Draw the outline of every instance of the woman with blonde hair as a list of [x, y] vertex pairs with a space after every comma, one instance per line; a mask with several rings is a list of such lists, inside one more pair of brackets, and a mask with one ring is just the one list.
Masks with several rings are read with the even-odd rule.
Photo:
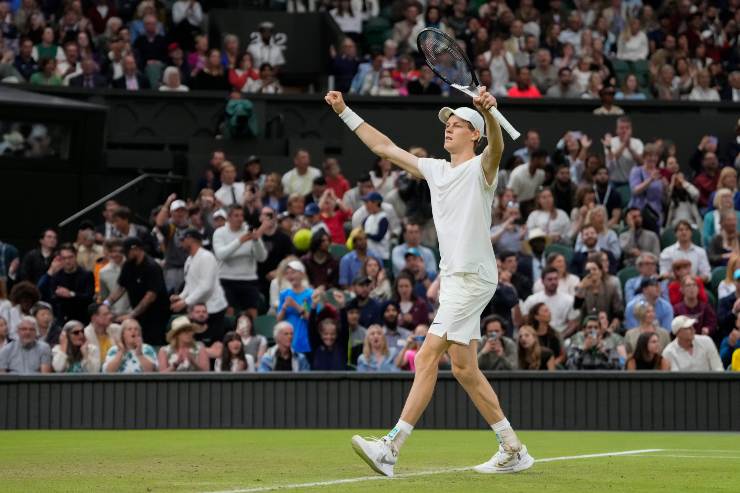
[[738, 177], [737, 170], [731, 166], [727, 166], [722, 168], [719, 174], [716, 190], [709, 195], [709, 210], [714, 209], [714, 199], [718, 190], [723, 189], [727, 189], [731, 191], [733, 195], [733, 205], [736, 210], [740, 210], [740, 191], [738, 191]]
[[363, 350], [358, 359], [357, 366], [357, 372], [394, 372], [399, 370], [395, 363], [396, 351], [392, 350], [388, 347], [385, 335], [381, 326], [373, 323], [367, 330], [363, 345]]
[[633, 313], [638, 323], [637, 327], [631, 328], [625, 333], [624, 340], [626, 350], [628, 355], [633, 354], [636, 347], [637, 341], [641, 334], [648, 333], [654, 333], [658, 336], [660, 348], [660, 353], [670, 342], [670, 336], [668, 330], [659, 326], [655, 314], [655, 310], [653, 306], [643, 300], [635, 306]]
[[518, 332], [518, 362], [520, 370], [555, 370], [555, 361], [552, 351], [548, 348], [541, 346], [537, 335], [533, 327], [529, 325], [523, 325]]
[[734, 212], [737, 222], [737, 227], [740, 227], [740, 211], [736, 211], [734, 208], [733, 192], [729, 189], [725, 188], [719, 188], [715, 193], [713, 201], [714, 210], [708, 211], [704, 217], [703, 231], [702, 235], [705, 249], [709, 249], [710, 243], [714, 236], [720, 233], [721, 229], [720, 219], [723, 212]]
[[616, 58], [625, 61], [638, 61], [647, 59], [649, 52], [649, 45], [647, 36], [642, 28], [640, 18], [633, 17], [628, 20], [628, 25], [626, 29], [623, 29], [617, 43], [617, 53]]
[[720, 300], [725, 297], [736, 293], [734, 277], [734, 272], [738, 269], [740, 269], [740, 252], [734, 252], [728, 260], [725, 278], [720, 283], [718, 287], [717, 299]]
[[[616, 259], [621, 258], [621, 248], [618, 237], [613, 229], [609, 229], [607, 221], [607, 211], [605, 207], [601, 205], [596, 205], [586, 212], [585, 223], [594, 227], [598, 234], [598, 239], [597, 248], [610, 251]], [[580, 232], [576, 238], [575, 251], [579, 251], [584, 247]]]
[[151, 372], [157, 370], [157, 356], [155, 351], [150, 345], [143, 343], [141, 331], [141, 327], [136, 319], [128, 319], [123, 321], [121, 333], [119, 341], [109, 349], [103, 364], [103, 371], [107, 373], [134, 373]]

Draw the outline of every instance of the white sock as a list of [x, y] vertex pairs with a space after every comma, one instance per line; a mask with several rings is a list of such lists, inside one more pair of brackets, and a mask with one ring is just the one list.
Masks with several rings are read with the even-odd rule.
[[491, 425], [491, 427], [495, 433], [499, 443], [506, 448], [517, 450], [521, 448], [521, 444], [516, 434], [508, 421], [505, 417], [504, 419]]
[[386, 435], [391, 442], [391, 446], [396, 454], [397, 454], [401, 447], [412, 432], [414, 427], [410, 424], [402, 420], [399, 420], [392, 430]]

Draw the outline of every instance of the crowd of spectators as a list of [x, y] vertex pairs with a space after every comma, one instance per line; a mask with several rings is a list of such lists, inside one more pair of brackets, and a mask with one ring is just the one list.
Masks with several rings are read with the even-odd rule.
[[[317, 168], [309, 152], [301, 148], [293, 155], [293, 167], [283, 175], [263, 169], [259, 156], [251, 156], [238, 169], [221, 150], [214, 151], [192, 197], [170, 196], [140, 224], [131, 209], [111, 199], [105, 204], [100, 223], [82, 221], [72, 242], [61, 242], [54, 228], [41, 231], [37, 248], [21, 254], [12, 244], [0, 243], [0, 371], [29, 372], [250, 371], [302, 371], [307, 370], [414, 371], [414, 354], [423, 342], [439, 303], [439, 254], [426, 183], [399, 171], [381, 158], [352, 184], [343, 176], [338, 159], [329, 156]], [[633, 132], [629, 117], [615, 119], [615, 135], [591, 136], [581, 130], [568, 131], [547, 150], [533, 128], [499, 171], [491, 234], [499, 270], [499, 285], [482, 317], [479, 361], [483, 370], [634, 369], [721, 371], [726, 368], [740, 369], [740, 192], [738, 186], [740, 119], [734, 141], [722, 142], [710, 135], [702, 137], [688, 163], [678, 163], [673, 143], [664, 139], [645, 143]], [[414, 146], [409, 151], [423, 158], [428, 151]]]
[[[272, 8], [289, 12], [327, 11], [346, 37], [328, 51], [330, 83], [337, 90], [365, 95], [394, 96], [449, 94], [450, 88], [423, 63], [414, 39], [425, 26], [439, 28], [457, 39], [475, 66], [479, 80], [495, 95], [517, 98], [582, 98], [602, 100], [598, 114], [621, 114], [617, 101], [645, 99], [740, 102], [740, 11], [736, 1], [681, 0], [669, 1], [616, 0], [597, 2], [590, 0], [522, 0], [518, 2], [453, 0], [397, 0], [389, 3], [376, 0], [299, 1], [271, 2]], [[207, 31], [208, 2], [193, 0], [4, 0], [0, 2], [0, 80], [75, 87], [173, 91], [204, 90], [224, 91], [236, 99], [243, 93], [281, 94], [280, 70], [290, 71], [285, 58], [286, 42], [278, 35], [280, 27], [268, 21], [259, 23], [256, 37], [245, 33], [224, 33], [218, 46], [210, 45]]]

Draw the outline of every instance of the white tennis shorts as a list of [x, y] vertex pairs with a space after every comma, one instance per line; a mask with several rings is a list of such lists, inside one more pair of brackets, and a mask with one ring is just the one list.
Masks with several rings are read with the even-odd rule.
[[447, 340], [467, 345], [472, 340], [481, 340], [480, 327], [481, 313], [490, 301], [498, 285], [483, 280], [478, 274], [472, 273], [459, 273], [441, 277], [439, 299], [440, 305], [435, 318], [430, 327], [429, 333], [442, 337], [446, 336]]

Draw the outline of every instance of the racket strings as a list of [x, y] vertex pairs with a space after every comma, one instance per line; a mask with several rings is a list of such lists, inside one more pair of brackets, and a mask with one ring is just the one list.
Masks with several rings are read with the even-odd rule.
[[440, 77], [448, 83], [466, 86], [474, 85], [475, 81], [467, 58], [462, 50], [455, 40], [440, 31], [426, 29], [420, 33], [417, 42], [419, 48], [431, 69]]

